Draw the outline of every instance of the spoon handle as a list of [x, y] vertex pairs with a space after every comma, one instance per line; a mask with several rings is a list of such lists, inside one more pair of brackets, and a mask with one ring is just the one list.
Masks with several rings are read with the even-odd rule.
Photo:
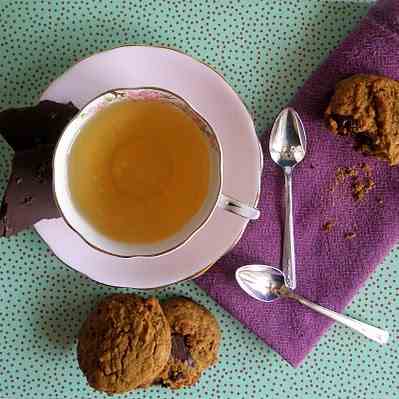
[[334, 320], [340, 323], [365, 336], [370, 339], [375, 341], [382, 345], [387, 343], [389, 338], [389, 333], [386, 331], [378, 328], [359, 321], [347, 316], [326, 308], [320, 305], [314, 303], [296, 294], [291, 292], [288, 296], [293, 299], [317, 312]]
[[285, 218], [284, 233], [283, 246], [282, 269], [285, 276], [285, 282], [288, 288], [292, 290], [296, 288], [295, 252], [294, 241], [293, 212], [292, 189], [292, 177], [291, 170], [284, 172], [285, 180]]

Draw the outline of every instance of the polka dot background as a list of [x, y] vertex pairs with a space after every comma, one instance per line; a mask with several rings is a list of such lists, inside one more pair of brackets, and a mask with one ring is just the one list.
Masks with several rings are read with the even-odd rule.
[[[352, 1], [291, 0], [280, 1], [182, 0], [155, 1], [147, 0], [84, 0], [12, 1], [0, 0], [0, 107], [19, 106], [33, 103], [50, 81], [79, 59], [97, 51], [126, 43], [162, 44], [176, 47], [209, 63], [222, 73], [244, 99], [254, 116], [259, 134], [263, 131], [281, 107], [287, 102], [309, 74], [367, 11], [368, 4]], [[293, 369], [211, 300], [208, 296], [191, 282], [181, 284], [155, 292], [160, 297], [182, 294], [192, 297], [212, 310], [221, 324], [223, 337], [219, 364], [205, 373], [199, 384], [192, 388], [173, 392], [159, 387], [138, 391], [126, 396], [137, 398], [209, 398], [218, 399], [283, 397], [296, 398], [350, 399], [355, 398], [392, 399], [399, 396], [397, 377], [399, 366], [397, 339], [398, 331], [399, 247], [393, 249], [376, 273], [369, 280], [346, 311], [350, 315], [388, 329], [393, 337], [387, 346], [380, 347], [340, 326], [332, 327], [299, 369]], [[32, 229], [9, 239], [0, 239], [0, 398], [88, 398], [105, 397], [89, 388], [77, 366], [75, 350], [78, 329], [87, 314], [104, 295], [121, 290], [98, 285], [65, 267], [55, 258]], [[0, 196], [4, 191], [12, 154], [4, 142], [0, 142]]]

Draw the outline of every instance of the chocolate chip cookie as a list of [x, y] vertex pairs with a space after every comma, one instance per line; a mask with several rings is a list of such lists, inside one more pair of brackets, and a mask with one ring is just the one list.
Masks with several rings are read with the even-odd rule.
[[384, 76], [359, 74], [341, 81], [337, 84], [335, 92], [325, 113], [326, 122], [329, 128], [333, 133], [353, 137], [359, 149], [363, 152], [388, 161], [392, 165], [399, 165], [399, 82]]
[[192, 385], [197, 382], [202, 372], [217, 361], [218, 350], [221, 337], [217, 320], [214, 317], [207, 309], [189, 299], [182, 297], [168, 299], [162, 306], [167, 319], [170, 325], [172, 334], [172, 349], [170, 357], [166, 366], [160, 376], [162, 383], [171, 388], [179, 388]]
[[171, 334], [169, 325], [159, 303], [155, 298], [145, 299], [132, 294], [116, 294], [105, 298], [89, 316], [82, 326], [79, 336], [78, 349], [78, 362], [90, 385], [94, 388], [111, 394], [127, 392], [132, 389], [150, 385], [165, 367], [169, 358], [171, 350]]

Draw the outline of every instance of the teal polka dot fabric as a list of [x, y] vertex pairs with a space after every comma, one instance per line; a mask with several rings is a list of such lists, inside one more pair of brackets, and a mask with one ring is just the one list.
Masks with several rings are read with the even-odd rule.
[[[258, 133], [262, 133], [282, 106], [286, 103], [326, 55], [354, 26], [367, 11], [369, 4], [355, 1], [287, 0], [217, 0], [170, 1], [132, 0], [36, 0], [0, 1], [0, 108], [34, 103], [49, 83], [73, 63], [97, 51], [128, 43], [156, 44], [176, 47], [210, 64], [223, 74], [244, 100], [254, 117]], [[288, 399], [306, 398], [313, 399], [393, 399], [399, 396], [397, 377], [399, 368], [398, 332], [399, 247], [393, 249], [378, 270], [368, 281], [346, 310], [346, 314], [389, 330], [391, 334], [390, 344], [381, 347], [337, 324], [329, 330], [299, 369], [292, 368], [210, 299], [203, 291], [190, 282], [143, 294], [163, 298], [175, 295], [189, 296], [206, 306], [216, 315], [222, 328], [223, 338], [218, 365], [206, 371], [198, 384], [192, 388], [174, 391], [159, 387], [135, 391], [125, 396], [131, 398], [166, 398], [259, 399], [281, 397]], [[110, 293], [131, 291], [98, 285], [61, 264], [32, 229], [9, 239], [0, 239], [0, 399], [71, 398], [81, 399], [106, 397], [88, 387], [78, 367], [76, 357], [76, 337], [82, 321], [101, 298]], [[0, 140], [0, 196], [3, 192], [10, 170], [11, 150]]]

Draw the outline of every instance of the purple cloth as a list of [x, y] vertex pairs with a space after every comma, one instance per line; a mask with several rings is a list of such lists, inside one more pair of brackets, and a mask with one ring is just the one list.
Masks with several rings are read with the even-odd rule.
[[[304, 85], [291, 103], [302, 117], [308, 138], [308, 153], [306, 159], [294, 172], [294, 197], [297, 268], [297, 292], [312, 300], [337, 311], [342, 311], [376, 267], [399, 238], [399, 167], [389, 167], [387, 163], [364, 156], [353, 150], [352, 140], [332, 135], [326, 128], [323, 121], [323, 114], [336, 82], [352, 74], [359, 73], [381, 74], [399, 80], [399, 1], [385, 0], [377, 3], [359, 25], [326, 60]], [[266, 304], [254, 300], [241, 291], [234, 279], [234, 272], [241, 265], [256, 263], [279, 265], [281, 260], [283, 206], [282, 201], [283, 179], [278, 167], [271, 161], [267, 150], [268, 134], [262, 138], [265, 155], [262, 191], [259, 206], [262, 212], [260, 220], [250, 223], [241, 241], [208, 272], [195, 281], [222, 306], [294, 366], [298, 366], [332, 324], [330, 320], [288, 299]], [[338, 187], [335, 193], [329, 192], [338, 167], [359, 165], [365, 161], [371, 166], [376, 186], [361, 202], [356, 203], [351, 196], [349, 182]], [[323, 223], [333, 220], [337, 222], [329, 234], [322, 230]], [[344, 238], [345, 233], [355, 231], [357, 236], [351, 240]], [[383, 204], [378, 202], [381, 197]]]

